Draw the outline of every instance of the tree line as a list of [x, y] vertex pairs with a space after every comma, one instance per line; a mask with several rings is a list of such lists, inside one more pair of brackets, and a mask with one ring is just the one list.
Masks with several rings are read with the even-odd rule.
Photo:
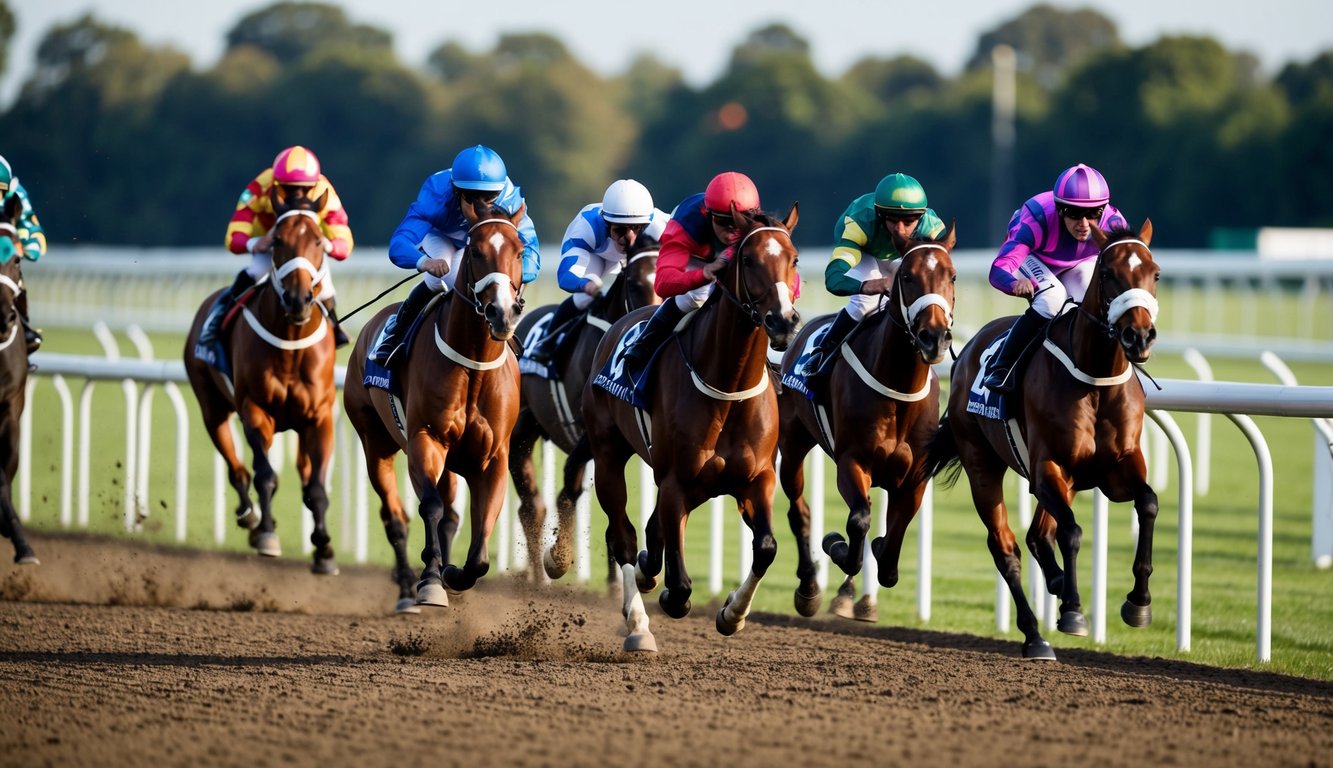
[[[798, 243], [827, 244], [836, 215], [889, 171], [918, 177], [941, 217], [956, 220], [962, 247], [989, 247], [1002, 241], [1006, 217], [1029, 195], [1048, 188], [1062, 168], [1083, 161], [1103, 171], [1112, 186], [1114, 201], [1135, 225], [1151, 216], [1159, 245], [1206, 248], [1219, 230], [1275, 226], [1333, 226], [1333, 50], [1265, 77], [1256, 58], [1205, 37], [1164, 37], [1137, 49], [1122, 42], [1113, 21], [1094, 11], [1036, 5], [979, 37], [974, 55], [959, 76], [946, 77], [920, 58], [902, 55], [865, 58], [834, 79], [817, 72], [806, 40], [785, 24], [762, 26], [736, 45], [724, 73], [704, 87], [690, 87], [677, 69], [646, 53], [615, 77], [598, 76], [551, 34], [509, 34], [481, 53], [447, 40], [432, 51], [423, 71], [398, 61], [389, 32], [350, 20], [337, 5], [281, 1], [244, 17], [227, 33], [224, 55], [202, 72], [178, 49], [145, 45], [135, 33], [88, 16], [46, 31], [36, 52], [35, 71], [0, 120], [0, 148], [28, 189], [52, 241], [167, 246], [219, 245], [240, 189], [284, 147], [298, 142], [313, 148], [343, 199], [359, 243], [384, 244], [427, 175], [446, 166], [461, 147], [483, 142], [499, 151], [526, 197], [550, 263], [569, 220], [617, 177], [641, 179], [666, 211], [722, 170], [741, 170], [756, 180], [765, 208], [782, 213], [798, 199], [803, 213]], [[1000, 43], [1014, 48], [1018, 62], [1015, 142], [1001, 169], [1009, 200], [990, 201], [993, 171], [991, 50]], [[12, 12], [0, 1], [0, 61], [14, 28]]]

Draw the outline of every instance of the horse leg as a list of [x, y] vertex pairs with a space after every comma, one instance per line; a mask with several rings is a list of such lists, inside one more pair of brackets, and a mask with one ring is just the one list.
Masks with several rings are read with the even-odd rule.
[[381, 500], [380, 514], [386, 537], [394, 552], [395, 562], [392, 577], [399, 587], [399, 595], [395, 607], [397, 613], [420, 613], [414, 601], [414, 588], [416, 576], [407, 560], [408, 519], [399, 494], [394, 459], [398, 449], [396, 444], [390, 437], [387, 442], [366, 436], [362, 442], [367, 461], [368, 472], [371, 485]]
[[448, 607], [447, 593], [443, 585], [442, 574], [448, 547], [442, 542], [441, 524], [446, 512], [446, 502], [437, 486], [446, 472], [444, 467], [445, 457], [443, 449], [434, 440], [418, 432], [407, 444], [409, 475], [414, 489], [420, 501], [419, 513], [425, 532], [425, 539], [421, 555], [423, 566], [416, 588], [418, 605]]
[[[522, 409], [510, 437], [509, 469], [518, 499], [517, 516], [525, 536], [529, 557], [529, 580], [535, 583], [543, 583], [547, 580], [536, 553], [543, 550], [542, 536], [547, 512], [545, 503], [539, 491], [532, 459], [535, 443], [541, 435], [536, 419], [530, 410]], [[561, 571], [552, 578], [558, 578], [565, 571]]]
[[[799, 616], [812, 617], [818, 612], [822, 599], [822, 592], [817, 580], [817, 570], [810, 549], [810, 508], [804, 497], [804, 460], [814, 444], [807, 434], [803, 440], [797, 434], [793, 434], [779, 449], [783, 458], [779, 468], [779, 480], [784, 493], [789, 500], [788, 522], [795, 539], [798, 562], [796, 573], [798, 584], [794, 594], [794, 604]], [[792, 429], [792, 433], [803, 433], [803, 430]]]
[[[550, 578], [559, 578], [568, 570], [574, 559], [574, 534], [577, 504], [582, 494], [587, 464], [593, 456], [585, 434], [575, 446], [563, 465], [563, 483], [556, 500], [557, 521], [554, 541], [544, 557], [545, 568]], [[615, 574], [614, 566], [608, 576], [609, 581]]]
[[447, 564], [452, 562], [452, 548], [461, 524], [461, 517], [454, 505], [457, 495], [457, 477], [449, 472], [444, 472], [441, 477], [437, 487], [443, 503], [443, 511], [437, 527], [437, 533], [440, 542], [442, 558], [442, 563]]
[[963, 457], [976, 510], [988, 532], [987, 543], [997, 570], [1007, 585], [1015, 604], [1017, 627], [1026, 636], [1022, 648], [1022, 658], [1036, 660], [1055, 660], [1054, 650], [1041, 634], [1038, 621], [1029, 603], [1022, 584], [1021, 553], [1009, 524], [1003, 496], [1003, 481], [1005, 466], [990, 455], [981, 457], [981, 451], [968, 448], [960, 441], [960, 453], [969, 454]]
[[1063, 570], [1055, 553], [1056, 544], [1055, 540], [1056, 526], [1054, 517], [1039, 503], [1036, 508], [1026, 536], [1027, 547], [1040, 567], [1048, 592], [1053, 595], [1059, 595], [1063, 587]]
[[1109, 499], [1117, 501], [1133, 499], [1139, 526], [1139, 533], [1133, 561], [1134, 584], [1121, 607], [1121, 619], [1129, 626], [1139, 628], [1148, 626], [1151, 622], [1151, 595], [1149, 589], [1149, 580], [1153, 570], [1152, 561], [1153, 539], [1158, 509], [1158, 498], [1155, 492], [1146, 482], [1146, 467], [1141, 454], [1136, 453], [1123, 460], [1110, 480], [1103, 489]]
[[255, 510], [249, 494], [251, 487], [251, 474], [238, 457], [233, 441], [230, 419], [232, 412], [230, 406], [211, 402], [209, 397], [198, 397], [207, 432], [216, 449], [228, 466], [229, 483], [237, 493], [239, 502], [234, 514], [237, 525], [248, 530], [256, 528], [259, 523], [259, 517]]
[[745, 496], [737, 496], [738, 506], [745, 521], [753, 533], [753, 554], [751, 570], [739, 588], [729, 594], [715, 621], [716, 627], [721, 634], [729, 636], [743, 628], [755, 593], [761, 580], [776, 556], [777, 547], [772, 528], [771, 498], [775, 479], [771, 470], [751, 483]]
[[627, 633], [623, 647], [626, 651], [657, 652], [655, 640], [649, 628], [649, 620], [641, 597], [638, 564], [637, 533], [626, 512], [627, 492], [624, 475], [625, 467], [633, 452], [627, 442], [616, 432], [596, 441], [593, 452], [595, 464], [594, 487], [600, 505], [608, 519], [606, 538], [609, 555], [616, 561], [621, 577], [622, 612]]
[[35, 565], [40, 563], [34, 551], [27, 541], [22, 524], [12, 502], [12, 479], [17, 463], [17, 453], [15, 452], [9, 463], [7, 470], [0, 474], [0, 534], [11, 540], [15, 550], [14, 563], [24, 565]]
[[1086, 636], [1091, 629], [1081, 609], [1081, 599], [1077, 585], [1077, 559], [1081, 546], [1082, 531], [1075, 519], [1070, 503], [1073, 497], [1072, 484], [1064, 470], [1053, 462], [1048, 460], [1040, 463], [1033, 474], [1033, 492], [1037, 499], [1056, 520], [1056, 541], [1062, 556], [1064, 574], [1059, 594], [1061, 614], [1057, 622], [1057, 630], [1075, 636]]
[[319, 575], [336, 575], [339, 571], [327, 526], [328, 496], [324, 481], [333, 448], [334, 434], [331, 413], [309, 427], [301, 434], [297, 460], [297, 466], [301, 478], [303, 502], [313, 516], [313, 530], [310, 540], [314, 550], [311, 571]]
[[822, 545], [831, 560], [850, 576], [858, 574], [862, 568], [864, 543], [871, 523], [871, 502], [869, 494], [872, 477], [851, 456], [845, 455], [838, 461], [837, 482], [839, 491], [849, 509], [847, 521], [847, 540], [834, 531], [824, 536]]
[[687, 615], [691, 608], [692, 583], [685, 566], [683, 547], [689, 509], [686, 502], [687, 494], [674, 476], [669, 476], [664, 484], [660, 485], [657, 506], [654, 512], [662, 540], [663, 561], [665, 566], [664, 586], [659, 595], [659, 606], [672, 618], [680, 619]]
[[482, 469], [479, 477], [469, 479], [471, 542], [467, 558], [462, 569], [447, 563], [442, 576], [448, 589], [459, 592], [472, 588], [478, 579], [489, 571], [488, 543], [495, 524], [503, 508], [507, 473], [507, 456], [498, 456]]
[[876, 559], [879, 584], [886, 588], [895, 587], [899, 580], [899, 563], [905, 534], [920, 505], [928, 480], [924, 478], [914, 480], [910, 478], [890, 495], [886, 511], [888, 524], [886, 536], [876, 538], [872, 541], [871, 550]]
[[278, 558], [281, 554], [281, 547], [277, 536], [274, 532], [276, 525], [272, 512], [272, 500], [278, 486], [278, 477], [268, 458], [268, 451], [272, 444], [274, 433], [273, 418], [257, 407], [250, 405], [242, 416], [245, 438], [251, 451], [254, 468], [254, 485], [258, 498], [260, 510], [259, 523], [250, 530], [250, 544], [262, 556]]

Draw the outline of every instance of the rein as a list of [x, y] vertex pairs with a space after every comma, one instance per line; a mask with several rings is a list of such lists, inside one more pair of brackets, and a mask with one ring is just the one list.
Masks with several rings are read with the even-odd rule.
[[[1105, 297], [1103, 270], [1097, 268], [1097, 291], [1106, 318], [1088, 312], [1082, 302], [1067, 301], [1077, 307], [1078, 313], [1103, 332], [1108, 339], [1116, 339], [1115, 324], [1130, 308], [1139, 307], [1147, 309], [1151, 321], [1155, 322], [1159, 309], [1158, 299], [1150, 292], [1140, 288], [1130, 288], [1108, 301]], [[1091, 386], [1113, 386], [1122, 384], [1130, 378], [1137, 366], [1127, 359], [1124, 371], [1109, 377], [1094, 377], [1078, 368], [1072, 357], [1051, 340], [1048, 335], [1043, 341], [1043, 346], [1066, 370], [1074, 379]], [[1135, 244], [1143, 247], [1151, 259], [1151, 252], [1146, 242], [1136, 238], [1123, 238], [1109, 243], [1098, 252], [1098, 264], [1110, 248], [1124, 244]]]
[[923, 249], [935, 249], [947, 252], [945, 247], [936, 243], [922, 243], [907, 250], [900, 259], [899, 268], [895, 271], [894, 282], [890, 300], [897, 299], [898, 314], [890, 314], [890, 318], [907, 333], [914, 346], [919, 346], [919, 340], [914, 328], [915, 319], [929, 306], [938, 306], [944, 309], [950, 328], [953, 322], [952, 305], [939, 293], [927, 293], [915, 300], [910, 306], [905, 304], [902, 285], [902, 263], [910, 253]]
[[[432, 322], [436, 347], [446, 358], [468, 369], [479, 371], [493, 370], [504, 365], [511, 351], [509, 344], [503, 344], [500, 354], [494, 359], [489, 361], [476, 361], [467, 357], [448, 344], [440, 334], [438, 323]], [[475, 283], [463, 282], [469, 289], [471, 296], [464, 295], [462, 291], [456, 290], [452, 292], [455, 297], [469, 304], [478, 315], [484, 315], [485, 308], [477, 298], [480, 293], [493, 284], [507, 282], [513, 288], [513, 280], [504, 272], [493, 272], [485, 275]], [[467, 249], [472, 248], [471, 235], [479, 227], [488, 223], [502, 223], [511, 227], [517, 232], [519, 228], [511, 221], [504, 218], [489, 218], [478, 221], [469, 228], [469, 238]], [[470, 262], [464, 255], [463, 264], [460, 268], [460, 279], [462, 269], [467, 268], [470, 280]], [[521, 307], [523, 303], [519, 288], [515, 288], [516, 299]]]
[[[762, 318], [746, 285], [741, 281], [742, 263], [738, 261], [736, 265], [736, 287], [734, 291], [721, 291], [746, 314], [755, 327], [762, 327], [763, 323]], [[750, 229], [733, 251], [733, 259], [741, 259], [743, 250], [750, 237], [759, 232], [766, 231], [780, 232], [790, 240], [790, 232], [783, 227], [771, 226], [763, 226]], [[745, 299], [741, 301], [742, 286]]]
[[[454, 291], [457, 296], [468, 303], [478, 315], [484, 314], [484, 307], [477, 298], [478, 294], [494, 283], [507, 282], [514, 288], [519, 306], [523, 307], [522, 290], [521, 286], [515, 286], [509, 276], [501, 272], [494, 272], [486, 275], [473, 284], [464, 283], [469, 288], [471, 295], [466, 297], [459, 291]], [[469, 238], [467, 248], [472, 246], [472, 233], [480, 226], [490, 223], [501, 223], [509, 226], [517, 232], [519, 228], [511, 221], [504, 218], [489, 218], [478, 221], [469, 228], [468, 234]], [[471, 272], [469, 268], [469, 278]]]

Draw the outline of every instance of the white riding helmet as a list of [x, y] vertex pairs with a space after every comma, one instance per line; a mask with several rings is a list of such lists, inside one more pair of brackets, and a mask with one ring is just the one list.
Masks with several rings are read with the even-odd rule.
[[654, 209], [654, 205], [651, 195], [645, 186], [633, 179], [622, 179], [614, 182], [607, 188], [602, 203], [602, 216], [608, 223], [643, 224], [649, 223]]

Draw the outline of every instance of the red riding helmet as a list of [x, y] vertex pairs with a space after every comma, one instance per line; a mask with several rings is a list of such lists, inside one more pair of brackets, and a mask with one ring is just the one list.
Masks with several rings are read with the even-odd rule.
[[705, 191], [704, 202], [706, 209], [721, 214], [729, 214], [733, 203], [738, 212], [751, 212], [760, 209], [760, 201], [758, 192], [750, 177], [738, 172], [725, 172], [713, 177]]

